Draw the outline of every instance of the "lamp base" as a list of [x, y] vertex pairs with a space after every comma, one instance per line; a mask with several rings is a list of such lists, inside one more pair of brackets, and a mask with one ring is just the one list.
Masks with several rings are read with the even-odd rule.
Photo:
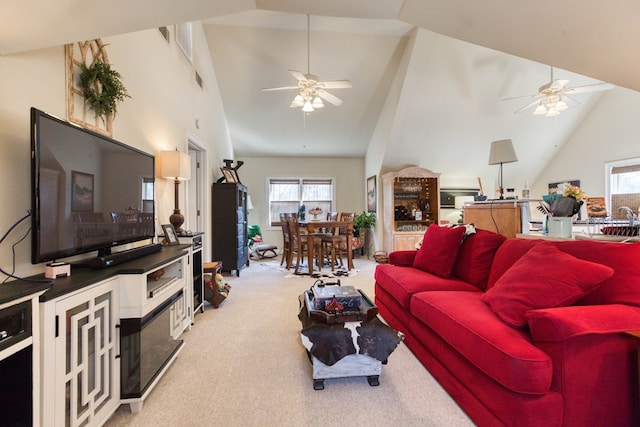
[[182, 232], [183, 231], [181, 227], [184, 222], [184, 216], [181, 214], [180, 209], [174, 209], [174, 210], [173, 214], [169, 217], [169, 222], [173, 225], [175, 230], [178, 234]]

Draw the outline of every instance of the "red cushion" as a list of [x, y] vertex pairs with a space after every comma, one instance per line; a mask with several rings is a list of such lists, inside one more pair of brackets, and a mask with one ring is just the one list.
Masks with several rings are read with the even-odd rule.
[[486, 290], [490, 269], [497, 250], [506, 239], [505, 236], [489, 231], [476, 228], [476, 232], [466, 237], [458, 253], [456, 261], [451, 275], [476, 286], [482, 290]]
[[487, 289], [491, 288], [502, 275], [522, 256], [534, 246], [545, 241], [541, 239], [531, 239], [509, 238], [497, 249], [488, 280]]
[[602, 242], [586, 240], [556, 242], [555, 245], [561, 250], [581, 259], [612, 267], [615, 273], [593, 292], [580, 299], [577, 304], [588, 305], [611, 304], [624, 304], [640, 306], [640, 273], [639, 269], [640, 251], [640, 243], [624, 243]]
[[[481, 292], [463, 292], [433, 291], [419, 293], [413, 296], [411, 303], [411, 312], [415, 318], [434, 330], [437, 334], [477, 368], [508, 389], [519, 393], [540, 395], [548, 392], [552, 381], [552, 362], [550, 357], [532, 343], [527, 331], [511, 328], [499, 319], [485, 303], [481, 302]], [[455, 372], [462, 378], [466, 378], [467, 372]]]
[[520, 327], [527, 325], [526, 313], [530, 310], [571, 305], [583, 296], [594, 290], [602, 281], [610, 277], [614, 273], [612, 268], [580, 259], [559, 250], [553, 243], [543, 242], [533, 247], [517, 261], [498, 280], [493, 287], [482, 296], [482, 300], [490, 305], [493, 311], [507, 323], [513, 326]]
[[414, 260], [413, 267], [422, 270], [444, 278], [450, 277], [459, 250], [465, 233], [465, 227], [441, 227], [432, 223], [424, 234], [423, 243], [418, 251]]
[[374, 277], [377, 285], [384, 289], [399, 303], [408, 310], [409, 308], [411, 296], [417, 292], [432, 290], [473, 291], [479, 291], [477, 288], [461, 280], [453, 278], [442, 278], [422, 271], [412, 267], [405, 267], [388, 264], [378, 264], [375, 270]]

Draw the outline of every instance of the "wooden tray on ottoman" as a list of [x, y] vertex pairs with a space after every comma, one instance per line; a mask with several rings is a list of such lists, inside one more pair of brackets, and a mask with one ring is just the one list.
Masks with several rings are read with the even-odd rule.
[[367, 296], [362, 290], [358, 289], [358, 291], [361, 295], [361, 303], [358, 311], [345, 311], [341, 313], [332, 314], [322, 310], [317, 310], [316, 311], [312, 292], [308, 290], [304, 292], [305, 304], [310, 319], [330, 324], [370, 320], [378, 314], [378, 308]]

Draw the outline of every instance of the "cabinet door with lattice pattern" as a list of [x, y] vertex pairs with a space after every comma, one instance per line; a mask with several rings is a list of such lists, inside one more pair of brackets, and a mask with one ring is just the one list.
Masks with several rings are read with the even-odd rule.
[[92, 425], [101, 425], [119, 407], [120, 391], [120, 372], [116, 357], [119, 353], [117, 325], [119, 321], [118, 309], [119, 303], [117, 278], [92, 287], [88, 290], [62, 300], [56, 303], [56, 318], [58, 333], [56, 344], [55, 419], [55, 425], [75, 426]]

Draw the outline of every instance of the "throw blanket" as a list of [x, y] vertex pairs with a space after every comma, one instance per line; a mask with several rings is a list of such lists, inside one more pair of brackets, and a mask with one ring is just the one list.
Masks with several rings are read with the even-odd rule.
[[301, 309], [298, 316], [303, 326], [301, 333], [302, 342], [308, 352], [327, 366], [331, 366], [346, 356], [352, 354], [363, 354], [383, 362], [387, 360], [389, 356], [403, 339], [404, 335], [386, 325], [376, 317], [368, 321], [350, 322], [330, 325], [322, 322], [314, 321], [308, 316], [304, 301], [304, 295], [301, 295]]

